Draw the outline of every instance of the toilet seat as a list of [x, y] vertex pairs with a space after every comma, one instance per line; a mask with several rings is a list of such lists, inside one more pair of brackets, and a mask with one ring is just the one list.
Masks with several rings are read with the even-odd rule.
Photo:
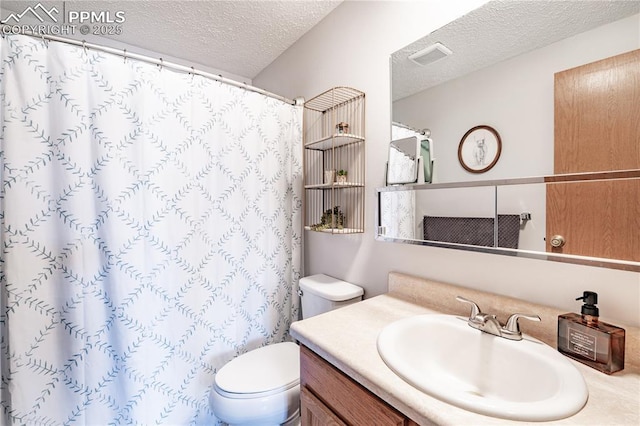
[[215, 391], [220, 395], [226, 398], [233, 399], [254, 399], [266, 397], [273, 395], [282, 393], [299, 386], [299, 381], [288, 386], [278, 388], [270, 391], [244, 394], [240, 393], [230, 393], [223, 390], [214, 384]]
[[276, 425], [288, 423], [298, 417], [300, 392], [299, 377], [299, 347], [290, 341], [271, 345], [248, 352], [234, 359], [220, 369], [214, 379], [214, 385], [210, 395], [210, 404], [216, 417], [227, 424], [258, 425]]
[[299, 347], [291, 342], [284, 342], [270, 345], [250, 351], [234, 359], [221, 368], [215, 376], [214, 383], [217, 392], [228, 398], [257, 398], [285, 391], [299, 384]]

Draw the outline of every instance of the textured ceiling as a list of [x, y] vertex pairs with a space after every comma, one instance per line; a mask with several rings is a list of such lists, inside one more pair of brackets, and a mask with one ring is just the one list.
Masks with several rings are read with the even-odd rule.
[[[532, 50], [543, 47], [560, 40], [640, 12], [640, 1], [556, 0], [544, 0], [522, 1], [507, 0], [490, 2], [402, 49], [392, 55], [392, 88], [394, 101], [493, 64]], [[452, 55], [426, 66], [420, 66], [408, 60], [408, 56], [436, 42], [441, 42], [453, 51]]]
[[[113, 40], [231, 73], [252, 79], [261, 71], [342, 2], [342, 0], [299, 0], [277, 1], [273, 0], [199, 1], [149, 1], [66, 1], [64, 5], [66, 11], [71, 10], [125, 12], [126, 20], [122, 25], [123, 34], [106, 36]], [[38, 0], [18, 1], [0, 0], [3, 9], [19, 12], [29, 5], [35, 5]], [[55, 6], [62, 10], [62, 1], [40, 1], [47, 7]], [[93, 41], [89, 36], [86, 41]]]

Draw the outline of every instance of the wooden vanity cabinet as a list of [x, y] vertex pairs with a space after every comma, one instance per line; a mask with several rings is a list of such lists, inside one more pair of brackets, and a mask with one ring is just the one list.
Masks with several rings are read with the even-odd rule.
[[417, 424], [387, 404], [375, 395], [337, 369], [305, 346], [301, 346], [300, 364], [301, 372], [301, 426], [350, 425], [356, 426], [365, 425], [385, 426], [390, 425], [417, 426]]

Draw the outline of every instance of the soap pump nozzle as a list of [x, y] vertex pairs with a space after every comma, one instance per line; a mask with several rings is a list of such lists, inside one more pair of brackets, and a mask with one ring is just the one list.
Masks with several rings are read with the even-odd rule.
[[598, 301], [597, 293], [590, 291], [584, 291], [582, 297], [576, 298], [576, 300], [581, 300], [585, 302], [582, 306], [581, 311], [582, 316], [589, 322], [593, 321], [594, 322], [598, 320], [599, 314], [599, 310], [596, 305]]

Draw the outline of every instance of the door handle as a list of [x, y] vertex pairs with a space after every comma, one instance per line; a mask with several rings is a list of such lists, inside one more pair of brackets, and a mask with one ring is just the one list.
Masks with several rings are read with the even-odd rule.
[[559, 248], [564, 246], [566, 242], [565, 238], [561, 235], [554, 235], [553, 237], [552, 235], [550, 242], [551, 246], [555, 248]]

